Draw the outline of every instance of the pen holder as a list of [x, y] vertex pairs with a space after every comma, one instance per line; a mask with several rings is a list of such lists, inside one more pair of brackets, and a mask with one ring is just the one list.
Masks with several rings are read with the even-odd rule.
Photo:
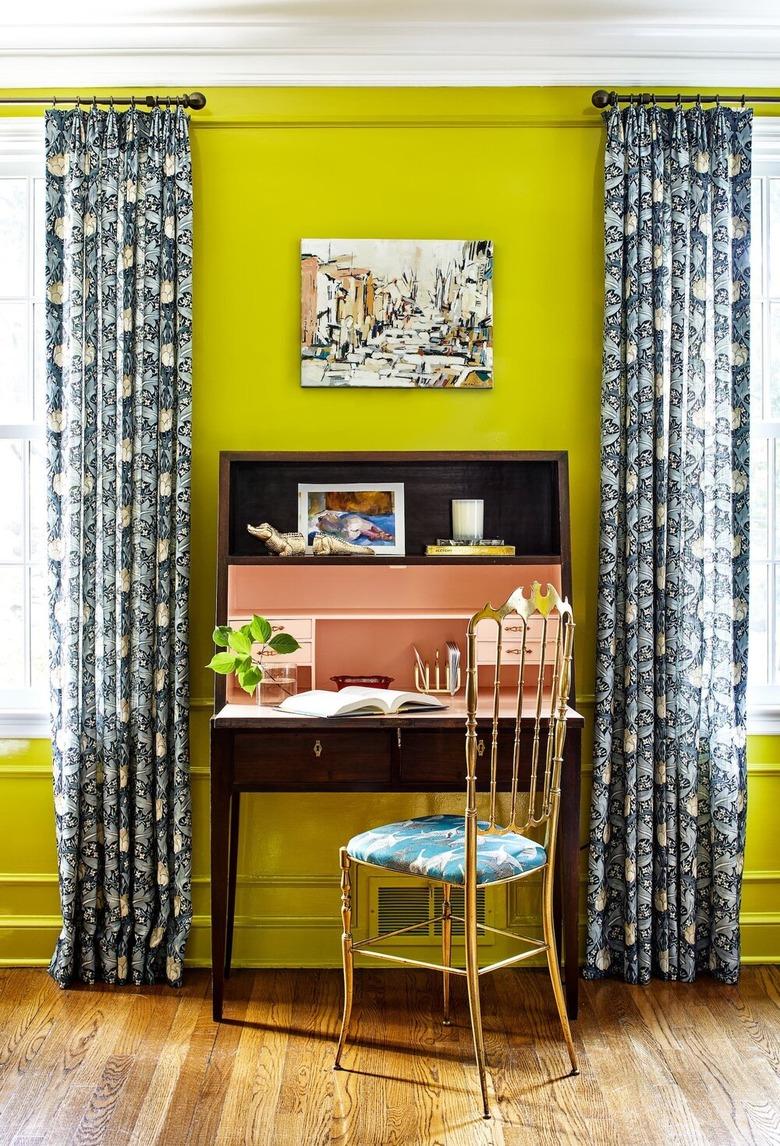
[[455, 680], [453, 681], [449, 666], [446, 666], [444, 673], [444, 687], [440, 687], [441, 681], [438, 664], [436, 668], [433, 688], [430, 679], [430, 666], [426, 661], [422, 670], [419, 663], [414, 664], [414, 677], [415, 687], [418, 692], [434, 695], [439, 694], [453, 695], [460, 689], [460, 667], [455, 671]]

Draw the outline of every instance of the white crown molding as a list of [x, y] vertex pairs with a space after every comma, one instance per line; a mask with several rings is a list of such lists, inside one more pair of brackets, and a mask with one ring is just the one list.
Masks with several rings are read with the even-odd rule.
[[741, 11], [732, 20], [688, 18], [506, 21], [324, 19], [302, 12], [300, 19], [203, 19], [49, 24], [45, 26], [12, 26], [0, 17], [0, 71], [3, 87], [40, 87], [134, 85], [196, 88], [227, 85], [462, 86], [520, 86], [551, 85], [724, 87], [742, 91], [752, 86], [777, 86], [780, 73], [780, 14], [753, 21]]

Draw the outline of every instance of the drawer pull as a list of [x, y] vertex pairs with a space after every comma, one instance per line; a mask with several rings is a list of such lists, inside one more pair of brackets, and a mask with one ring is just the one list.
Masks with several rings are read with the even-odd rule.
[[277, 632], [284, 631], [284, 626], [282, 625], [274, 625], [270, 628], [272, 632]]
[[[515, 655], [519, 656], [523, 650], [516, 648], [510, 648], [503, 651], [508, 655]], [[526, 654], [530, 654], [533, 651], [531, 646], [526, 646], [524, 650]]]
[[314, 744], [313, 750], [315, 757], [319, 758], [323, 751], [323, 747], [321, 742], [318, 738]]
[[523, 625], [513, 625], [511, 626], [505, 626], [505, 632], [523, 632]]
[[483, 738], [480, 738], [477, 742], [476, 747], [477, 756], [481, 758], [484, 754], [485, 750], [485, 743]]

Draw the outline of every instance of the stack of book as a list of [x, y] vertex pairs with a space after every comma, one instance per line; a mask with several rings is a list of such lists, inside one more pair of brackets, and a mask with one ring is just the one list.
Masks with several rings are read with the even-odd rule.
[[446, 539], [438, 538], [436, 544], [426, 545], [426, 555], [431, 556], [495, 556], [513, 557], [516, 553], [515, 546], [505, 544], [504, 539], [484, 539], [472, 541], [453, 539]]

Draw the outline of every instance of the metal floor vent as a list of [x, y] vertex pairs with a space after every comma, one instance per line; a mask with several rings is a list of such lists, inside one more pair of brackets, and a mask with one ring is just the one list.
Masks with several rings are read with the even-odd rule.
[[[377, 889], [378, 934], [385, 934], [426, 920], [442, 913], [442, 890], [440, 886], [425, 885], [421, 886], [380, 885]], [[408, 936], [398, 936], [399, 942], [415, 937], [421, 938], [441, 936], [441, 924], [437, 923], [427, 928], [421, 928]], [[451, 900], [453, 914], [464, 916], [464, 892], [462, 888], [452, 887]], [[477, 918], [479, 923], [485, 923], [485, 889], [477, 889]], [[453, 920], [452, 936], [463, 936], [463, 924]]]

